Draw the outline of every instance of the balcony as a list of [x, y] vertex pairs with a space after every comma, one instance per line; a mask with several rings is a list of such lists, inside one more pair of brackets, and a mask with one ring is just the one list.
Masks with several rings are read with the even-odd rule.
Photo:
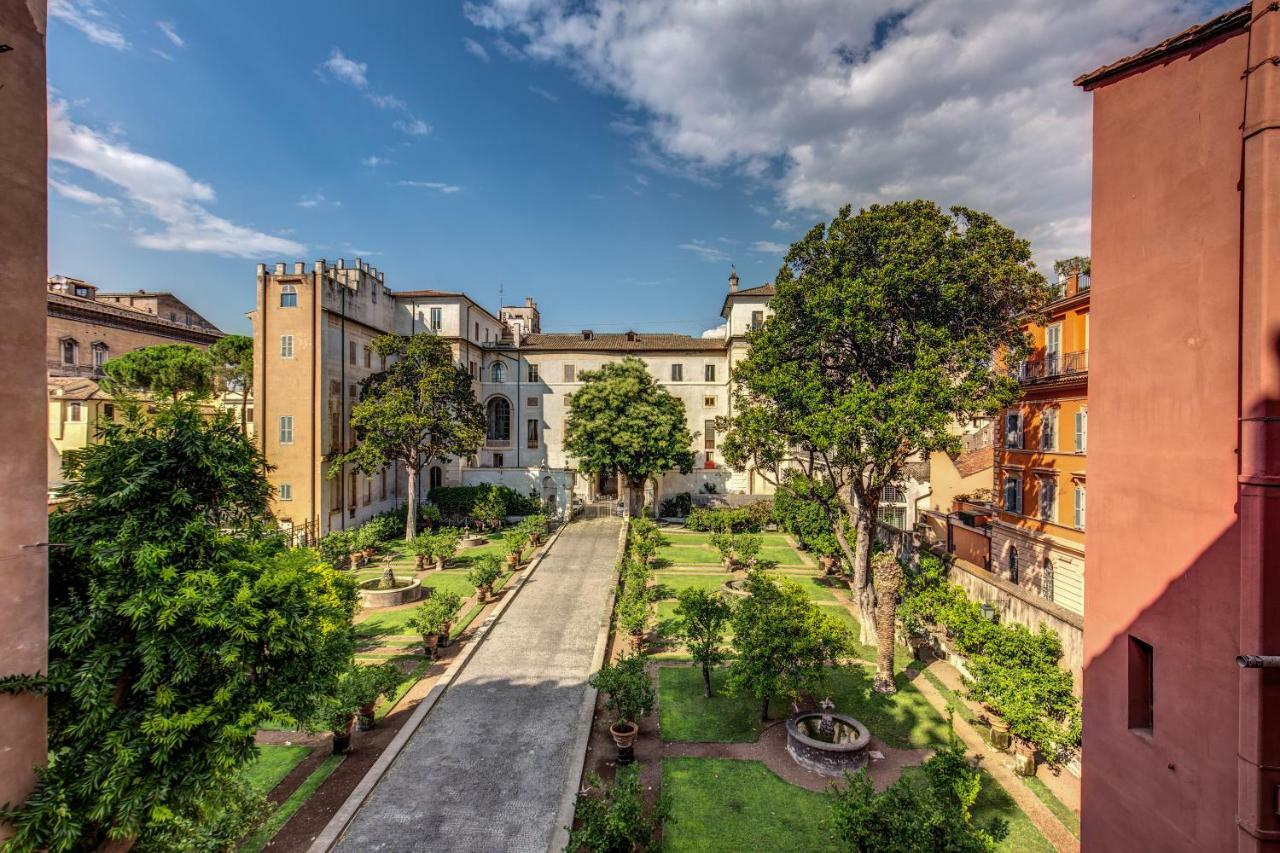
[[1068, 353], [1046, 354], [1038, 358], [1022, 362], [1011, 371], [1023, 384], [1030, 384], [1059, 380], [1072, 377], [1084, 377], [1088, 371], [1088, 350], [1082, 350]]

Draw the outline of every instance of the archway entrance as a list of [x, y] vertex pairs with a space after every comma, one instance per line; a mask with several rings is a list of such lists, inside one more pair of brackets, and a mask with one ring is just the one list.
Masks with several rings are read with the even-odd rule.
[[602, 472], [597, 474], [596, 491], [596, 496], [601, 497], [607, 496], [615, 498], [619, 495], [619, 477], [615, 474], [606, 474]]

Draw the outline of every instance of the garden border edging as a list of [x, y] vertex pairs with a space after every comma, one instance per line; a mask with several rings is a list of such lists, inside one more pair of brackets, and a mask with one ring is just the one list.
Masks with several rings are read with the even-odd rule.
[[569, 522], [560, 525], [547, 541], [546, 545], [524, 570], [491, 614], [477, 629], [474, 635], [415, 709], [410, 718], [398, 731], [391, 741], [308, 848], [308, 853], [326, 853], [338, 841], [360, 807], [387, 771], [437, 702], [483, 642], [492, 627], [518, 594], [528, 579], [549, 552]]

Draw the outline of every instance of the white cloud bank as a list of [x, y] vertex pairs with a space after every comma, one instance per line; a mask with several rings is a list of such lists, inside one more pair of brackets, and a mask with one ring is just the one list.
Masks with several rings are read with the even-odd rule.
[[[72, 121], [65, 101], [52, 101], [49, 106], [49, 159], [76, 167], [120, 189], [134, 209], [162, 224], [161, 230], [133, 229], [134, 242], [140, 246], [157, 250], [202, 252], [253, 259], [265, 255], [304, 255], [306, 248], [303, 244], [236, 224], [211, 212], [207, 207], [217, 200], [212, 186], [194, 178], [178, 165], [139, 152], [91, 128]], [[52, 180], [51, 185], [57, 194], [83, 204], [110, 210], [122, 209], [122, 202], [68, 182]]]
[[769, 184], [793, 219], [829, 218], [840, 205], [921, 197], [988, 210], [1029, 238], [1041, 261], [1088, 250], [1090, 185], [1090, 98], [1070, 84], [1075, 75], [1161, 39], [1210, 12], [1191, 0], [874, 0], [777, 0], [744, 4], [694, 0], [489, 0], [467, 5], [469, 19], [519, 48], [525, 57], [566, 66], [587, 85], [622, 96], [643, 120], [641, 143], [694, 173], [728, 172]]
[[432, 129], [428, 123], [415, 116], [403, 99], [393, 94], [376, 92], [369, 89], [368, 64], [346, 56], [340, 48], [333, 47], [329, 56], [315, 71], [321, 79], [335, 79], [360, 90], [364, 97], [377, 108], [400, 113], [403, 117], [392, 122], [394, 128], [410, 136], [424, 136], [430, 134]]
[[94, 43], [122, 51], [130, 48], [129, 42], [120, 30], [92, 0], [50, 0], [48, 7], [49, 16], [78, 30]]

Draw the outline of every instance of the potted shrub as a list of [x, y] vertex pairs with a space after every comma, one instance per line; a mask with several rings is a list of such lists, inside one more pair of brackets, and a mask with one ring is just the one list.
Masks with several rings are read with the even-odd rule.
[[634, 650], [640, 652], [648, 629], [649, 613], [647, 591], [643, 585], [628, 584], [625, 593], [618, 602], [617, 611], [617, 620], [620, 630], [630, 636]]
[[379, 699], [384, 697], [390, 699], [395, 693], [404, 677], [400, 670], [390, 662], [377, 665], [356, 665], [352, 675], [354, 697], [358, 706], [360, 724], [363, 729], [373, 728], [376, 722], [376, 706]]
[[733, 538], [733, 549], [735, 557], [739, 560], [744, 562], [748, 568], [754, 567], [763, 545], [762, 537], [757, 534], [737, 534]]
[[434, 535], [428, 531], [417, 535], [409, 544], [408, 549], [416, 557], [415, 571], [424, 571], [426, 567], [426, 561], [434, 557]]
[[358, 528], [354, 533], [354, 544], [356, 549], [360, 551], [366, 561], [375, 555], [381, 542], [380, 534], [376, 524], [368, 523]]
[[638, 730], [637, 719], [652, 712], [655, 694], [647, 669], [645, 656], [637, 654], [618, 658], [612, 665], [607, 665], [590, 678], [590, 685], [605, 694], [605, 708], [613, 717], [613, 722], [610, 726], [610, 734], [619, 750], [620, 757], [633, 746]]
[[520, 563], [523, 551], [529, 540], [528, 530], [518, 525], [507, 530], [502, 536], [502, 540], [507, 553], [506, 559], [508, 571], [515, 571]]
[[502, 564], [498, 557], [490, 553], [481, 557], [467, 573], [467, 580], [476, 587], [478, 600], [482, 603], [488, 601], [491, 594], [493, 585], [502, 574]]
[[505, 501], [497, 489], [492, 489], [475, 501], [472, 510], [472, 516], [480, 527], [492, 529], [500, 526], [506, 514]]
[[349, 750], [356, 720], [357, 702], [355, 691], [355, 682], [358, 676], [353, 665], [351, 669], [340, 676], [336, 689], [332, 695], [324, 697], [314, 709], [315, 715], [307, 727], [313, 732], [328, 731], [332, 734], [332, 750], [334, 754], [344, 754]]
[[462, 537], [462, 530], [452, 527], [442, 527], [432, 535], [430, 556], [435, 562], [435, 571], [443, 571], [446, 563], [454, 554]]
[[418, 506], [418, 518], [421, 525], [426, 528], [431, 529], [435, 529], [441, 523], [442, 517], [441, 511], [439, 507], [433, 504], [426, 504]]
[[426, 602], [417, 608], [407, 624], [421, 635], [424, 649], [428, 656], [433, 658], [442, 635], [447, 639], [449, 628], [461, 607], [462, 599], [456, 592], [446, 591], [437, 591]]
[[660, 795], [656, 804], [647, 806], [637, 772], [618, 772], [611, 787], [593, 772], [587, 774], [587, 787], [578, 794], [575, 816], [576, 829], [572, 827], [566, 851], [588, 851], [592, 853], [614, 853], [621, 850], [630, 853], [644, 853], [658, 849], [655, 837], [671, 810], [669, 797], [665, 794]]
[[733, 534], [726, 531], [711, 534], [710, 543], [719, 553], [726, 571], [733, 571], [734, 567], [735, 545]]
[[316, 549], [322, 559], [334, 569], [341, 569], [349, 565], [352, 546], [350, 532], [343, 530], [336, 530], [320, 538], [317, 543]]
[[546, 530], [547, 518], [544, 514], [535, 514], [526, 517], [520, 525], [525, 528], [528, 534], [529, 542], [532, 546], [537, 547], [541, 544], [543, 536]]

